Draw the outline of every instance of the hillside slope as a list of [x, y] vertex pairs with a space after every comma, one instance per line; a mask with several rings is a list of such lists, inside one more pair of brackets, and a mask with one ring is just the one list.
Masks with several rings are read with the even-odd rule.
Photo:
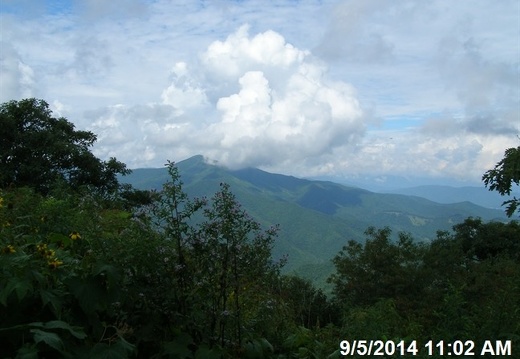
[[[293, 270], [303, 266], [328, 262], [342, 247], [349, 239], [363, 240], [363, 233], [368, 226], [384, 227], [389, 226], [395, 234], [401, 231], [410, 232], [416, 239], [423, 240], [434, 237], [437, 230], [449, 230], [452, 226], [468, 217], [480, 217], [486, 220], [506, 220], [502, 211], [484, 208], [469, 202], [464, 202], [453, 204], [440, 204], [419, 197], [396, 194], [382, 194], [325, 181], [315, 181], [266, 172], [255, 168], [250, 168], [234, 171], [206, 163], [201, 155], [177, 163], [186, 192], [191, 196], [204, 196], [211, 197], [219, 188], [220, 183], [227, 182], [238, 200], [251, 216], [265, 226], [280, 224], [279, 238], [274, 249], [274, 256], [278, 257], [287, 254], [289, 259], [286, 269]], [[122, 178], [122, 182], [129, 183], [140, 189], [160, 189], [163, 183], [169, 179], [166, 168], [159, 169], [135, 169], [131, 175]]]

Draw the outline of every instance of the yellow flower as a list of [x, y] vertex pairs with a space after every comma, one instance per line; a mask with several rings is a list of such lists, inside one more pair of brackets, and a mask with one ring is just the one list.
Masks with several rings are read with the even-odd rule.
[[0, 208], [4, 207], [3, 206], [3, 199], [4, 198], [0, 197]]
[[45, 256], [45, 255], [47, 251], [47, 244], [37, 244], [36, 248], [38, 253], [40, 253], [40, 254]]
[[51, 269], [55, 269], [61, 265], [63, 264], [63, 262], [58, 260], [57, 258], [53, 258], [52, 260], [48, 262], [48, 264]]
[[55, 256], [55, 251], [51, 249], [50, 250], [46, 250], [44, 254], [45, 257], [47, 258], [51, 258]]
[[14, 247], [15, 246], [9, 245], [6, 246], [6, 247], [2, 249], [2, 253], [9, 254], [15, 253], [16, 251]]
[[74, 240], [81, 239], [81, 237], [79, 233], [75, 231], [69, 234], [70, 239], [74, 241]]

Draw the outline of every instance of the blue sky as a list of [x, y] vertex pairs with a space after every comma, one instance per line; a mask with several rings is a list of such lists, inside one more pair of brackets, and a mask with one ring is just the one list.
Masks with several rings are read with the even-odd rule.
[[133, 167], [160, 167], [168, 160], [179, 161], [198, 153], [229, 167], [255, 166], [275, 172], [307, 177], [318, 176], [349, 180], [371, 177], [399, 176], [429, 178], [433, 182], [448, 178], [464, 183], [479, 184], [482, 173], [502, 158], [505, 148], [519, 146], [520, 122], [520, 2], [515, 0], [407, 1], [352, 0], [250, 1], [83, 0], [67, 1], [0, 0], [0, 102], [34, 96], [46, 100], [57, 115], [65, 116], [79, 128], [90, 130], [99, 135], [94, 151], [101, 158], [115, 157]]

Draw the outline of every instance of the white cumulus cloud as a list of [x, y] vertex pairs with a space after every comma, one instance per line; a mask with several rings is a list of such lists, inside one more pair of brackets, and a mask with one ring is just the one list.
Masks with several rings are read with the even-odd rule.
[[0, 101], [35, 96], [53, 104], [56, 113], [73, 121], [78, 128], [91, 130], [99, 136], [94, 150], [99, 157], [115, 156], [130, 167], [161, 167], [167, 159], [178, 161], [198, 153], [232, 167], [259, 166], [267, 170], [301, 176], [317, 175], [346, 177], [354, 175], [462, 177], [479, 184], [482, 173], [497, 163], [506, 148], [517, 146], [520, 129], [520, 31], [520, 2], [513, 0], [444, 1], [310, 0], [294, 2], [266, 1], [195, 1], [91, 0], [78, 2], [22, 0], [8, 2], [0, 11]]
[[[114, 106], [97, 115], [92, 127], [96, 133], [100, 133], [99, 144], [108, 153], [109, 147], [117, 157], [130, 163], [126, 157], [127, 143], [142, 149], [139, 153], [148, 153], [147, 159], [166, 160], [151, 153], [178, 159], [180, 153], [187, 155], [201, 154], [230, 167], [256, 166], [277, 167], [284, 164], [313, 161], [336, 148], [350, 145], [363, 136], [365, 129], [364, 114], [356, 98], [354, 89], [345, 82], [328, 80], [326, 68], [307, 51], [301, 50], [286, 42], [283, 36], [273, 31], [268, 31], [251, 36], [247, 26], [243, 26], [224, 40], [211, 43], [195, 65], [180, 61], [173, 65], [170, 85], [163, 90], [160, 103], [143, 106]], [[115, 144], [125, 142], [118, 149]]]
[[0, 101], [3, 102], [19, 98], [34, 96], [34, 72], [32, 68], [23, 61], [20, 55], [12, 45], [4, 42], [0, 42], [0, 72], [1, 82]]

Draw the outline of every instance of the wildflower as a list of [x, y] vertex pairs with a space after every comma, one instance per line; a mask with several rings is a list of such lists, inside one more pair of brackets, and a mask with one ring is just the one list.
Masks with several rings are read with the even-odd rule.
[[48, 249], [47, 244], [43, 243], [41, 243], [36, 245], [37, 252], [45, 258], [50, 259], [54, 258], [56, 253], [55, 254], [55, 250], [51, 249]]
[[10, 254], [15, 253], [16, 251], [14, 247], [15, 246], [9, 245], [6, 246], [6, 247], [2, 249], [1, 253]]
[[4, 207], [3, 206], [3, 199], [4, 198], [0, 197], [0, 208]]
[[78, 239], [81, 239], [81, 237], [79, 233], [79, 232], [74, 231], [69, 234], [69, 238], [74, 241]]
[[47, 251], [47, 244], [41, 243], [39, 244], [37, 244], [36, 248], [38, 253], [39, 253], [44, 256]]
[[61, 265], [63, 264], [63, 262], [58, 260], [57, 258], [53, 258], [52, 260], [48, 262], [48, 264], [51, 269], [55, 269]]

